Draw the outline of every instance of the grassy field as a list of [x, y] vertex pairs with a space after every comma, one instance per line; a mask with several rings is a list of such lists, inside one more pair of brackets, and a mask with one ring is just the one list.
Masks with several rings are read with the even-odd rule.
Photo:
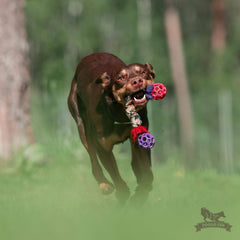
[[[2, 169], [0, 176], [0, 240], [9, 240], [68, 239], [72, 240], [137, 239], [184, 239], [239, 239], [240, 235], [240, 175], [222, 175], [212, 170], [185, 171], [183, 167], [170, 159], [165, 165], [159, 166], [155, 164], [154, 169], [155, 178], [154, 183], [154, 189], [145, 205], [139, 208], [132, 207], [127, 204], [122, 207], [118, 205], [114, 195], [106, 196], [101, 195], [92, 176], [88, 156], [76, 141], [75, 151], [68, 144], [56, 141], [55, 144], [47, 144], [44, 150], [50, 160], [47, 164], [38, 165], [35, 161], [24, 163], [23, 159], [12, 169]], [[222, 220], [232, 225], [232, 231], [228, 233], [225, 229], [215, 228], [203, 229], [197, 233], [194, 225], [204, 221], [199, 211], [203, 206], [214, 212], [224, 211], [226, 218]], [[122, 174], [133, 192], [136, 185], [135, 179], [130, 168], [130, 163], [125, 154], [118, 153], [118, 163]]]

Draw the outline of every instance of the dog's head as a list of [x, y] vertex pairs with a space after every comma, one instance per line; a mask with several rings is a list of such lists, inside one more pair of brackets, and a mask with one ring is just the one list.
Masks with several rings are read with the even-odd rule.
[[155, 73], [151, 64], [147, 63], [145, 65], [137, 63], [133, 63], [121, 69], [115, 76], [111, 78], [106, 72], [102, 74], [100, 78], [103, 88], [110, 88], [114, 97], [116, 101], [124, 105], [127, 97], [131, 98], [137, 110], [141, 109], [146, 105], [148, 100], [145, 95], [145, 91], [148, 85], [154, 84]]

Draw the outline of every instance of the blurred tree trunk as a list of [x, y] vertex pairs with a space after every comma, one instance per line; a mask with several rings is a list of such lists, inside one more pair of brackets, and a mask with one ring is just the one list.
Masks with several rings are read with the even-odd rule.
[[212, 29], [211, 44], [213, 51], [218, 52], [224, 49], [226, 44], [226, 25], [225, 20], [226, 22], [225, 13], [225, 0], [212, 0]]
[[0, 0], [0, 79], [0, 159], [9, 159], [14, 150], [16, 151], [34, 141], [31, 124], [30, 113], [29, 89], [30, 79], [28, 64], [28, 53], [29, 47], [26, 38], [25, 23], [24, 8], [25, 0]]
[[173, 77], [176, 94], [178, 107], [178, 113], [180, 126], [180, 130], [181, 144], [184, 151], [185, 155], [190, 161], [188, 162], [189, 166], [193, 166], [195, 164], [192, 159], [194, 148], [194, 134], [193, 117], [190, 96], [187, 79], [185, 68], [185, 64], [183, 51], [181, 31], [179, 18], [178, 13], [173, 4], [172, 0], [166, 0], [167, 8], [165, 14], [165, 24], [167, 35], [171, 66]]

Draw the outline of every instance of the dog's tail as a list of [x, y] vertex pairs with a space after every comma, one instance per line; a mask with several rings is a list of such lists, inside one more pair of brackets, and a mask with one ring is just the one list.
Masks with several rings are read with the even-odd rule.
[[71, 114], [75, 121], [76, 121], [80, 138], [85, 148], [88, 150], [88, 145], [87, 143], [85, 131], [84, 124], [79, 112], [78, 100], [77, 93], [77, 83], [75, 77], [75, 75], [72, 81], [71, 89], [68, 98], [68, 107]]

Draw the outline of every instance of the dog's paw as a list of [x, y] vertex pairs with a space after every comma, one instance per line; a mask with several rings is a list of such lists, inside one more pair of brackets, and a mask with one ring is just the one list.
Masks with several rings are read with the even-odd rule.
[[138, 186], [135, 191], [134, 195], [131, 197], [130, 202], [131, 205], [137, 207], [139, 207], [144, 204], [147, 200], [150, 192], [152, 188], [152, 186], [150, 185], [148, 186]]
[[114, 186], [112, 184], [108, 183], [100, 183], [99, 186], [99, 188], [102, 193], [102, 194], [107, 195], [112, 193], [114, 189]]
[[128, 185], [123, 185], [119, 190], [117, 187], [116, 191], [115, 196], [116, 194], [116, 197], [118, 200], [120, 204], [124, 204], [128, 199], [130, 196], [130, 191], [128, 187], [126, 186]]

